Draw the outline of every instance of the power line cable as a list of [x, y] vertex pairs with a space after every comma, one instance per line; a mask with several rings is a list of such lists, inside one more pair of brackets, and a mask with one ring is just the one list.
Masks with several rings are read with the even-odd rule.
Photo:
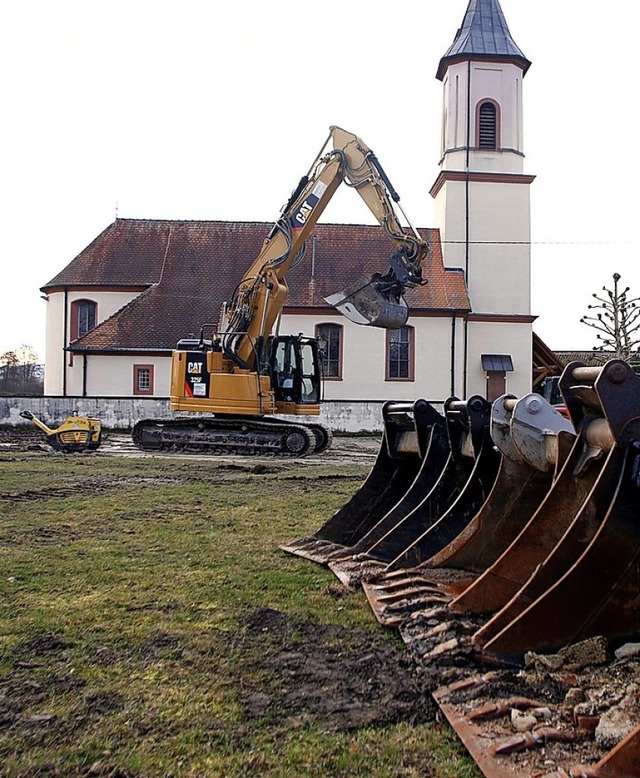
[[638, 245], [638, 241], [476, 241], [454, 240], [442, 240], [441, 244], [460, 244], [464, 245], [468, 244], [477, 245], [567, 245], [583, 245], [590, 246], [607, 245], [630, 246]]

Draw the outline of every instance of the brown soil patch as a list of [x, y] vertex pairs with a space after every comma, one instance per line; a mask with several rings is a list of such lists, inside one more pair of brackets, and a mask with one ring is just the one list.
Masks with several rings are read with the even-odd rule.
[[264, 684], [245, 690], [243, 700], [248, 717], [273, 716], [285, 717], [295, 724], [316, 723], [328, 730], [350, 730], [405, 721], [416, 723], [433, 719], [436, 710], [433, 702], [422, 686], [413, 661], [401, 644], [395, 645], [364, 630], [346, 629], [340, 626], [290, 622], [282, 612], [262, 607], [247, 618], [243, 639], [251, 648], [250, 654], [262, 656], [257, 669], [264, 670]]

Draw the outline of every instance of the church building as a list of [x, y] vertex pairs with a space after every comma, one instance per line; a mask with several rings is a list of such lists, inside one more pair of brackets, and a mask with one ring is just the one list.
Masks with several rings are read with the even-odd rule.
[[[424, 398], [440, 404], [450, 396], [466, 397], [477, 393], [492, 399], [507, 391], [519, 396], [531, 390], [534, 344], [530, 303], [530, 187], [534, 177], [524, 172], [523, 129], [523, 81], [530, 64], [511, 36], [498, 0], [470, 0], [459, 31], [439, 62], [436, 75], [443, 85], [442, 144], [438, 175], [429, 192], [436, 202], [436, 225], [418, 229], [432, 247], [422, 272], [428, 283], [407, 293], [410, 314], [406, 326], [392, 331], [360, 326], [347, 320], [323, 300], [366, 273], [386, 270], [392, 247], [378, 226], [318, 223], [307, 243], [305, 259], [286, 276], [290, 291], [280, 323], [280, 332], [317, 336], [324, 352], [325, 405], [336, 403], [353, 408], [383, 401]], [[216, 323], [223, 305], [257, 255], [272, 225], [267, 222], [138, 220], [118, 218], [41, 290], [47, 298], [47, 326], [45, 395], [64, 397], [168, 398], [170, 386], [171, 352], [180, 338], [198, 334], [202, 325]]]

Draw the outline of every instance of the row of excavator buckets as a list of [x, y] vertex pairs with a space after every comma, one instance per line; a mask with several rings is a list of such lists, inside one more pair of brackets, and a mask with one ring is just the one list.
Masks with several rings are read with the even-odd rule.
[[[500, 688], [514, 689], [533, 657], [553, 657], [595, 640], [604, 645], [607, 656], [640, 634], [640, 378], [621, 360], [612, 360], [602, 367], [588, 367], [578, 361], [568, 365], [559, 381], [570, 419], [560, 414], [537, 393], [518, 398], [506, 395], [491, 403], [479, 396], [445, 401], [443, 415], [425, 400], [385, 404], [383, 440], [374, 467], [358, 492], [313, 535], [283, 546], [283, 550], [329, 567], [347, 587], [362, 587], [379, 623], [397, 629], [413, 655], [425, 666], [439, 667], [432, 694], [485, 775], [491, 778], [514, 776], [640, 776], [640, 714], [614, 749], [588, 751], [587, 764], [563, 764], [553, 757], [553, 741], [574, 742], [568, 756], [582, 756], [585, 731], [568, 731], [566, 720], [556, 728], [538, 725], [500, 741], [494, 716], [477, 714], [479, 699], [498, 715], [537, 704], [535, 700], [500, 699]], [[513, 756], [542, 747], [545, 758]]]

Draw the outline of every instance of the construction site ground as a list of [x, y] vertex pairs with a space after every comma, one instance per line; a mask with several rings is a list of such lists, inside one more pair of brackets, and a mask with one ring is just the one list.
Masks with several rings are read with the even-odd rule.
[[[482, 665], [456, 640], [473, 630], [473, 625], [435, 612], [413, 631], [435, 635], [431, 640], [401, 642], [398, 631], [377, 626], [361, 589], [349, 590], [324, 568], [280, 553], [279, 544], [315, 529], [356, 490], [376, 458], [380, 437], [336, 437], [332, 449], [317, 457], [291, 460], [140, 453], [127, 434], [108, 432], [98, 452], [72, 455], [53, 454], [37, 430], [0, 430], [0, 461], [10, 465], [10, 474], [1, 477], [3, 566], [2, 585], [9, 607], [0, 638], [0, 760], [8, 776], [286, 775], [299, 774], [470, 777], [480, 774], [460, 743], [440, 725], [483, 707], [505, 703], [503, 713], [466, 725], [467, 746], [475, 755], [493, 753], [486, 775], [540, 777], [577, 764], [594, 765], [630, 727], [640, 724], [640, 657], [631, 645], [618, 660], [605, 642], [595, 639], [559, 656], [530, 656], [524, 669]], [[536, 726], [558, 734], [539, 747], [495, 757], [494, 749]], [[117, 602], [110, 602], [108, 579], [80, 564], [85, 556], [109, 562]], [[103, 515], [91, 516], [92, 496], [112, 494], [116, 503], [108, 526]], [[166, 534], [176, 523], [211, 547], [195, 548]], [[246, 588], [229, 581], [228, 562], [237, 542], [259, 544], [238, 550], [233, 562]], [[110, 557], [102, 545], [117, 542], [118, 556]], [[162, 684], [171, 684], [171, 701], [161, 697]], [[275, 529], [261, 534], [260, 526], [272, 520]]]

